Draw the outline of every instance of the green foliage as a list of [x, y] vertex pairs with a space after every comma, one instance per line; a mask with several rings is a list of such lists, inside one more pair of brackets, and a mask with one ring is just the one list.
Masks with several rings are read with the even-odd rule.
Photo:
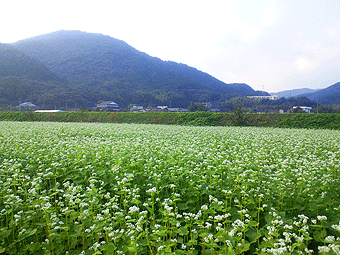
[[43, 64], [36, 60], [17, 50], [13, 46], [0, 44], [0, 107], [15, 106], [19, 105], [19, 103], [30, 101], [44, 109], [51, 109], [65, 107], [65, 105], [74, 106], [75, 104], [88, 106], [93, 104], [83, 97], [81, 92], [76, 88], [72, 87], [69, 83], [52, 72]]
[[201, 111], [206, 111], [208, 110], [207, 107], [206, 108], [203, 104], [199, 103], [195, 103], [191, 102], [192, 103], [188, 106], [188, 110], [192, 111], [190, 112]]
[[299, 113], [301, 114], [288, 114], [289, 118], [285, 118], [280, 121], [280, 126], [283, 127], [306, 128], [316, 128], [335, 129], [339, 129], [340, 125], [340, 115], [338, 114], [305, 114]]
[[273, 111], [277, 112], [280, 108], [285, 111], [289, 110], [293, 107], [298, 105], [311, 107], [316, 110], [317, 103], [305, 97], [301, 97], [293, 98], [295, 97], [287, 98], [280, 98], [276, 100], [262, 99], [262, 100], [243, 97], [244, 98], [233, 98], [219, 103], [218, 107], [221, 111], [226, 112], [232, 112], [235, 106], [240, 103], [242, 104], [245, 111], [250, 112], [269, 112]]
[[239, 126], [243, 126], [245, 123], [244, 115], [245, 115], [243, 107], [243, 104], [240, 102], [239, 102], [234, 106], [233, 111], [233, 113], [235, 117], [235, 124]]
[[[83, 123], [0, 122], [0, 254], [207, 254], [337, 254], [340, 244], [340, 221], [339, 182], [340, 148], [339, 131], [329, 130], [306, 130], [244, 127], [190, 127], [155, 125]], [[208, 112], [195, 112], [187, 116], [208, 117]], [[110, 115], [114, 121], [116, 112]]]
[[59, 77], [49, 70], [45, 65], [23, 53], [17, 50], [11, 45], [5, 45], [0, 43], [0, 78], [13, 77], [22, 77], [27, 79], [36, 80], [47, 82], [54, 81], [63, 81]]
[[340, 105], [340, 82], [337, 83], [332, 85], [326, 88], [313, 93], [307, 94], [306, 95], [307, 97], [320, 103], [321, 104], [328, 106], [336, 104], [336, 105]]
[[248, 113], [242, 114], [243, 118], [242, 125], [237, 120], [237, 115], [229, 113], [201, 112], [184, 112], [180, 113], [166, 112], [137, 112], [135, 113], [129, 112], [76, 112], [42, 113], [30, 112], [16, 112], [0, 111], [0, 121], [45, 121], [68, 122], [94, 122], [127, 123], [150, 124], [186, 125], [197, 126], [240, 126], [273, 127], [296, 128], [323, 129], [340, 129], [340, 114], [277, 114], [264, 114]]

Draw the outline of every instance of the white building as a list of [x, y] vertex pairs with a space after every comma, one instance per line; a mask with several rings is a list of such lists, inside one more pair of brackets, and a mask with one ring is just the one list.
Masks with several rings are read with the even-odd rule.
[[97, 109], [101, 110], [102, 111], [120, 111], [120, 109], [117, 103], [109, 101], [105, 101], [107, 102], [104, 102], [97, 104]]
[[254, 99], [262, 99], [277, 100], [278, 98], [278, 96], [276, 95], [272, 95], [274, 96], [247, 96], [247, 98]]
[[293, 109], [301, 108], [304, 112], [309, 113], [311, 113], [312, 107], [302, 106], [294, 106]]
[[37, 110], [34, 112], [47, 113], [52, 113], [61, 112], [65, 112], [62, 110]]

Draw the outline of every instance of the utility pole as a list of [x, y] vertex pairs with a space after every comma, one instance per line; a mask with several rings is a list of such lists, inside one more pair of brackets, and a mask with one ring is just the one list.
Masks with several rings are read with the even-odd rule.
[[21, 111], [21, 98], [20, 96], [19, 103], [19, 111]]

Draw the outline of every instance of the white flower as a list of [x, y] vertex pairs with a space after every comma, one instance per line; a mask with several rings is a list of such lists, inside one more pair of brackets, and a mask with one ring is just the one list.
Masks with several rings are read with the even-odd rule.
[[129, 213], [131, 213], [131, 214], [135, 212], [138, 212], [139, 210], [140, 209], [136, 206], [133, 206], [129, 208]]
[[146, 191], [148, 193], [156, 192], [156, 190], [157, 192], [156, 187], [154, 187]]
[[330, 252], [330, 248], [326, 246], [319, 246], [318, 249], [320, 253], [322, 252], [329, 253]]
[[97, 242], [95, 243], [88, 249], [92, 250], [92, 249], [96, 251], [101, 245], [101, 244]]
[[340, 221], [338, 225], [332, 225], [332, 228], [338, 231], [340, 231]]
[[327, 220], [327, 216], [317, 216], [317, 219], [320, 221], [326, 221]]
[[335, 237], [333, 236], [327, 236], [325, 239], [326, 242], [331, 242], [331, 243], [335, 242]]
[[43, 209], [44, 211], [49, 209], [49, 207], [50, 209], [52, 205], [48, 202], [42, 207], [42, 211]]
[[97, 214], [97, 219], [100, 221], [104, 220], [104, 218], [101, 214]]
[[160, 251], [161, 251], [166, 247], [162, 245], [160, 246], [159, 246], [157, 250]]
[[302, 214], [297, 216], [302, 220], [302, 221], [305, 225], [306, 224], [308, 219], [308, 217]]
[[106, 209], [102, 211], [103, 213], [107, 215], [108, 213], [109, 215], [110, 210], [108, 209]]
[[206, 205], [202, 205], [201, 208], [201, 210], [208, 210], [208, 206]]

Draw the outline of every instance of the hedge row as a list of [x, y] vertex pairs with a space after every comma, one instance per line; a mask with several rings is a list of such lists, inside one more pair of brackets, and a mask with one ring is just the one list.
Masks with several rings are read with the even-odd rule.
[[236, 115], [232, 113], [195, 112], [180, 113], [166, 112], [147, 112], [143, 113], [119, 112], [69, 112], [47, 113], [25, 112], [3, 112], [0, 112], [0, 121], [45, 121], [68, 122], [98, 122], [121, 123], [158, 124], [190, 125], [199, 126], [248, 126], [271, 127], [298, 128], [331, 129], [340, 129], [340, 114], [278, 114], [258, 114], [254, 113], [241, 115]]

